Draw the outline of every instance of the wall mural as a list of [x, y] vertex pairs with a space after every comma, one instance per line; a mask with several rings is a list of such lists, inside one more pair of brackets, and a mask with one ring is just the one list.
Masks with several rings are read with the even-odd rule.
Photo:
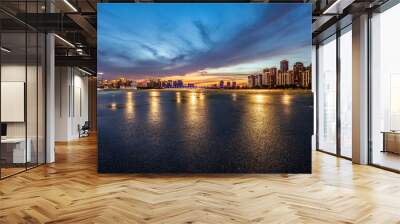
[[98, 170], [103, 173], [125, 172], [130, 173], [311, 173], [311, 138], [313, 130], [313, 97], [311, 91], [311, 4], [259, 4], [251, 3], [237, 4], [227, 3], [121, 4], [103, 3], [98, 6]]

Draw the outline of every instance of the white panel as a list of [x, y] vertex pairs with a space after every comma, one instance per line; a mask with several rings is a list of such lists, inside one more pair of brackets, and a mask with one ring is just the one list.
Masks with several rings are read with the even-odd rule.
[[24, 82], [1, 82], [1, 122], [24, 122], [24, 97], [25, 93], [24, 88]]

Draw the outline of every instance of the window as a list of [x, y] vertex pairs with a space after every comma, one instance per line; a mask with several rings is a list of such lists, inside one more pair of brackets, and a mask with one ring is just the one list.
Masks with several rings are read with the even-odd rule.
[[340, 102], [340, 150], [341, 156], [352, 158], [352, 35], [351, 26], [350, 26], [341, 31], [340, 42]]
[[318, 78], [317, 76], [318, 82], [318, 104], [317, 108], [318, 118], [318, 149], [332, 153], [336, 153], [336, 135], [336, 98], [336, 76], [337, 78], [336, 69], [336, 37], [334, 36], [323, 43], [319, 45], [318, 52]]
[[399, 4], [379, 14], [374, 15], [371, 19], [371, 82], [370, 114], [371, 126], [370, 135], [372, 143], [371, 154], [371, 161], [373, 164], [397, 170], [400, 170], [400, 103], [399, 99], [400, 93], [400, 68], [398, 58], [398, 54], [400, 51], [400, 34], [398, 31], [398, 21], [400, 21], [400, 4]]

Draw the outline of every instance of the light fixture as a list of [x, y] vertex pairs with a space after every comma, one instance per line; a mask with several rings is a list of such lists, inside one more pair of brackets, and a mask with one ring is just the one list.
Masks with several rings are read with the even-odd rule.
[[1, 46], [1, 51], [3, 51], [7, 53], [10, 53], [12, 51], [6, 48], [2, 47]]
[[325, 10], [324, 11], [322, 14], [326, 15], [327, 14], [342, 14], [344, 9], [353, 3], [356, 0], [337, 0]]
[[84, 73], [88, 75], [93, 75], [91, 73], [82, 69], [78, 67], [78, 71], [79, 70]]
[[68, 5], [74, 12], [78, 12], [78, 11], [68, 0], [64, 0], [64, 3]]
[[74, 45], [70, 42], [60, 36], [56, 34], [53, 35], [65, 43], [73, 48], [75, 48], [75, 45]]

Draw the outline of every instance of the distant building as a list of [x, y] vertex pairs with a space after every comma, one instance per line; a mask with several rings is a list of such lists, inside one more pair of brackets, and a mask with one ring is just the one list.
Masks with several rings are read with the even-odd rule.
[[236, 81], [232, 81], [232, 88], [236, 88]]
[[283, 73], [284, 79], [284, 85], [283, 83], [284, 87], [287, 87], [291, 85], [290, 74], [289, 70], [288, 72]]
[[269, 69], [269, 73], [270, 87], [276, 87], [277, 73], [277, 68], [275, 67], [273, 67]]
[[262, 74], [258, 74], [257, 77], [257, 86], [261, 87], [262, 86], [264, 85], [263, 80], [263, 75]]
[[255, 86], [256, 82], [256, 77], [254, 75], [250, 75], [249, 77], [248, 75], [248, 87], [250, 88], [254, 88], [256, 85]]
[[224, 81], [222, 79], [219, 83], [219, 87], [222, 88], [224, 88]]
[[294, 84], [296, 87], [300, 87], [301, 85], [301, 77], [303, 70], [304, 72], [304, 67], [303, 63], [299, 62], [297, 62], [293, 65], [294, 79]]
[[231, 82], [229, 81], [227, 81], [226, 87], [229, 88], [231, 87]]
[[269, 86], [269, 70], [270, 69], [267, 68], [263, 69], [263, 74], [262, 72], [263, 76], [263, 85], [268, 86]]
[[284, 73], [280, 70], [278, 70], [277, 75], [276, 86], [279, 87], [283, 87], [285, 82], [284, 81]]
[[300, 83], [302, 88], [305, 88], [310, 89], [311, 87], [312, 78], [311, 73], [311, 66], [309, 66], [305, 68], [301, 74], [301, 81]]
[[183, 81], [181, 80], [177, 80], [177, 87], [179, 88], [183, 88], [184, 86]]
[[282, 60], [280, 63], [280, 70], [283, 72], [287, 72], [289, 67], [288, 65], [288, 61], [286, 60]]
[[137, 83], [137, 88], [147, 88], [148, 86], [147, 87], [147, 82], [146, 81], [142, 81]]
[[160, 79], [152, 79], [148, 81], [147, 84], [147, 88], [162, 88], [161, 81]]

